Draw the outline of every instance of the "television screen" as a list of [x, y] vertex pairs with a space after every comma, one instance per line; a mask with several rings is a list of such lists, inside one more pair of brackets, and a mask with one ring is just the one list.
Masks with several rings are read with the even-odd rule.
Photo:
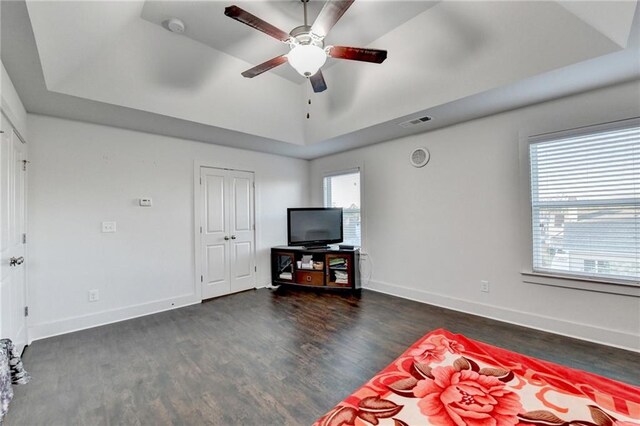
[[288, 245], [292, 246], [299, 245], [305, 246], [322, 245], [338, 243], [343, 242], [343, 212], [342, 208], [288, 208]]

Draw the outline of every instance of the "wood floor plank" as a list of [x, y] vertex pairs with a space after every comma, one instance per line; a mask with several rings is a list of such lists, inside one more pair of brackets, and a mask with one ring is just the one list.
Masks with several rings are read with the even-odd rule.
[[260, 289], [212, 300], [205, 303], [34, 342], [25, 352], [24, 363], [33, 377], [31, 384], [15, 387], [15, 396], [6, 419], [6, 425], [299, 425], [310, 424], [393, 360], [415, 341], [429, 331], [441, 327], [493, 345], [584, 370], [640, 386], [640, 373], [637, 364], [639, 354], [529, 329], [364, 290], [358, 295]]

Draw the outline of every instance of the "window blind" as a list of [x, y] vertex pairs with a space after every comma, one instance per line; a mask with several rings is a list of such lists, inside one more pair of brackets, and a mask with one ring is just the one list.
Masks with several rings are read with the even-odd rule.
[[538, 272], [549, 272], [609, 280], [625, 280], [638, 285], [640, 270], [640, 120], [630, 120], [616, 124], [594, 127], [575, 132], [532, 138], [529, 145], [530, 163], [533, 250], [533, 271]]

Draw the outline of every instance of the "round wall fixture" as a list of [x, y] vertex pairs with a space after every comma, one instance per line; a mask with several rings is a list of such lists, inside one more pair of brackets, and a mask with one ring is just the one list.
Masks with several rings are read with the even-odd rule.
[[430, 154], [428, 150], [424, 147], [420, 147], [413, 150], [410, 155], [410, 161], [411, 165], [417, 168], [423, 167], [429, 162], [430, 158]]
[[167, 21], [166, 20], [166, 25], [170, 32], [181, 34], [185, 31], [185, 24], [180, 19], [176, 18], [172, 18]]

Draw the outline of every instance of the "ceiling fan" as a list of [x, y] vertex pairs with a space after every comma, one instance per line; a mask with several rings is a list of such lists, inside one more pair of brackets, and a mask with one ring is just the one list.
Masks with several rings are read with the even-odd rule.
[[290, 46], [289, 53], [275, 57], [242, 73], [245, 78], [253, 78], [275, 67], [287, 62], [300, 74], [310, 80], [314, 92], [323, 92], [327, 87], [320, 68], [324, 65], [327, 57], [377, 63], [381, 63], [387, 58], [387, 51], [383, 50], [342, 46], [324, 46], [324, 38], [355, 0], [337, 1], [327, 1], [312, 26], [307, 25], [307, 4], [309, 0], [301, 0], [304, 6], [304, 25], [296, 27], [287, 33], [235, 5], [225, 8], [225, 15], [273, 37]]

